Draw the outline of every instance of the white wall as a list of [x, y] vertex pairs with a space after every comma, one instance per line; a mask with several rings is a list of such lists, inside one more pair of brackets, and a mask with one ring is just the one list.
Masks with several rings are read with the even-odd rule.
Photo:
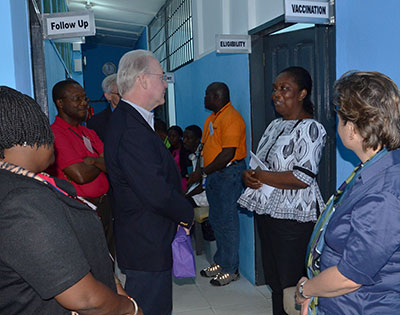
[[248, 31], [265, 23], [283, 14], [283, 6], [284, 0], [193, 0], [193, 20], [194, 42], [194, 54], [195, 60], [199, 59], [203, 56], [215, 50], [215, 34], [248, 34]]

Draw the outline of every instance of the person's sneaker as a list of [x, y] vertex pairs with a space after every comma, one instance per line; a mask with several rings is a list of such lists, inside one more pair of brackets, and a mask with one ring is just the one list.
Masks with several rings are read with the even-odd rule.
[[215, 286], [223, 286], [228, 284], [233, 281], [239, 280], [240, 276], [239, 272], [237, 271], [234, 273], [220, 273], [211, 280], [210, 283], [211, 284]]
[[222, 269], [220, 265], [216, 264], [212, 264], [212, 265], [200, 271], [200, 275], [204, 277], [214, 277], [218, 275], [221, 271]]

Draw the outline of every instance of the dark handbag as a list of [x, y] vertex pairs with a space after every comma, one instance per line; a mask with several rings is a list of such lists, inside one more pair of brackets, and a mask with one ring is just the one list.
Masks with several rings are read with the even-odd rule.
[[179, 226], [172, 245], [173, 264], [172, 271], [173, 275], [177, 278], [189, 278], [196, 277], [195, 260], [193, 250], [191, 243], [190, 235], [187, 235], [184, 229], [180, 226]]
[[201, 227], [203, 235], [204, 240], [209, 241], [214, 241], [215, 239], [214, 233], [210, 223], [209, 220], [206, 219], [205, 221], [201, 223]]

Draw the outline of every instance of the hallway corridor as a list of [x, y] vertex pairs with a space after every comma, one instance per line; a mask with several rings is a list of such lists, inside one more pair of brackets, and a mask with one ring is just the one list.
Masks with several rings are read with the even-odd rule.
[[209, 284], [209, 278], [204, 278], [199, 275], [200, 270], [208, 266], [211, 259], [211, 253], [215, 253], [215, 242], [205, 242], [205, 250], [202, 255], [196, 257], [196, 267], [198, 275], [196, 279], [173, 279], [173, 304], [174, 306], [173, 315], [265, 315], [272, 315], [272, 308], [271, 295], [267, 286], [254, 286], [246, 279], [242, 277], [237, 281], [223, 287], [214, 287]]

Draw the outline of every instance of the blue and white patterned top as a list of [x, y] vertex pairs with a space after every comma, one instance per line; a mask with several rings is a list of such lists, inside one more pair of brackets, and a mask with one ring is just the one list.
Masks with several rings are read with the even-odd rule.
[[317, 183], [316, 178], [319, 164], [326, 141], [326, 132], [322, 124], [313, 119], [293, 120], [285, 120], [278, 118], [271, 122], [265, 131], [259, 143], [256, 154], [259, 159], [273, 172], [293, 171], [293, 175], [298, 179], [309, 186], [304, 189], [281, 189], [275, 188], [268, 198], [259, 190], [247, 188], [238, 201], [240, 206], [249, 210], [254, 211], [259, 214], [269, 214], [272, 218], [296, 220], [300, 222], [316, 221], [317, 217], [317, 203], [321, 211], [325, 205]]

